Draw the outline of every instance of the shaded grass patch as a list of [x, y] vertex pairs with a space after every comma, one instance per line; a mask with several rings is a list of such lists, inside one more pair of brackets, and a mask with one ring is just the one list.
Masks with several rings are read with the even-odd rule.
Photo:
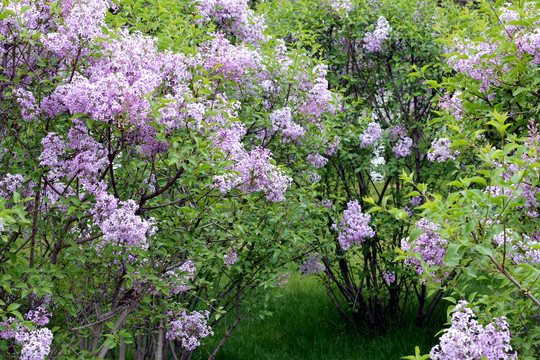
[[[359, 360], [398, 359], [402, 356], [414, 354], [414, 346], [419, 346], [423, 353], [427, 353], [437, 341], [435, 335], [442, 327], [446, 319], [444, 309], [436, 316], [433, 325], [421, 328], [414, 326], [414, 313], [406, 325], [392, 325], [386, 334], [379, 334], [371, 331], [357, 330], [345, 320], [325, 293], [325, 289], [316, 277], [293, 275], [288, 285], [275, 297], [270, 300], [269, 309], [274, 315], [261, 319], [255, 316], [242, 320], [218, 355], [217, 360], [270, 359], [275, 360], [344, 359]], [[196, 352], [194, 359], [206, 359], [217, 345], [225, 331], [223, 323], [214, 330], [216, 335], [206, 341], [200, 350]], [[227, 322], [229, 326], [235, 320], [231, 317]]]

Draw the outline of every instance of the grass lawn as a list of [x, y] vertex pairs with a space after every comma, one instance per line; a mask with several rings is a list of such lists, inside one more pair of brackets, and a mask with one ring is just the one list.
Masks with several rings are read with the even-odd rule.
[[[415, 345], [420, 346], [422, 353], [427, 353], [436, 342], [434, 335], [441, 329], [446, 315], [439, 316], [440, 321], [430, 328], [418, 328], [413, 325], [392, 327], [385, 335], [365, 332], [359, 334], [348, 324], [335, 307], [316, 278], [297, 275], [292, 275], [289, 283], [281, 292], [281, 296], [272, 298], [270, 308], [274, 315], [263, 319], [249, 318], [242, 321], [226, 343], [217, 357], [220, 360], [266, 359], [285, 360], [331, 359], [358, 360], [398, 359], [402, 356], [414, 354]], [[206, 359], [218, 343], [224, 330], [218, 327], [215, 331], [217, 336], [207, 340], [194, 358], [198, 359]]]

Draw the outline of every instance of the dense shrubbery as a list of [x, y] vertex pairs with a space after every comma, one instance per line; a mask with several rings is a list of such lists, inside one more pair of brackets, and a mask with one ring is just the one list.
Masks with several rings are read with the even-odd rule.
[[[488, 3], [471, 12], [450, 2], [404, 0], [372, 2], [326, 1], [272, 1], [250, 9], [247, 1], [121, 1], [87, 0], [54, 2], [24, 0], [3, 3], [0, 20], [2, 50], [0, 141], [0, 353], [7, 359], [135, 358], [188, 359], [226, 313], [235, 318], [210, 358], [214, 357], [241, 320], [250, 314], [266, 316], [265, 303], [273, 290], [286, 284], [290, 270], [322, 274], [330, 297], [350, 321], [384, 330], [390, 321], [404, 321], [407, 311], [415, 311], [418, 325], [427, 323], [444, 296], [454, 303], [451, 326], [431, 353], [432, 359], [513, 358], [515, 353], [532, 358], [538, 354], [540, 296], [538, 290], [540, 251], [536, 231], [538, 212], [537, 111], [538, 13], [534, 3], [505, 7]], [[474, 280], [485, 290], [469, 294], [466, 285]]]

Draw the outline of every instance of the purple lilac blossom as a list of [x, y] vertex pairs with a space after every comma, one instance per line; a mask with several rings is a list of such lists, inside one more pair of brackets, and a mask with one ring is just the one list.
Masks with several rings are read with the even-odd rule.
[[307, 156], [307, 160], [310, 164], [312, 166], [316, 169], [320, 168], [325, 166], [328, 161], [329, 160], [325, 157], [317, 153], [313, 154], [311, 154]]
[[512, 230], [507, 230], [494, 236], [494, 240], [499, 248], [506, 249], [508, 258], [512, 259], [516, 265], [523, 264], [540, 264], [540, 249], [532, 247], [540, 245], [539, 241], [527, 235], [523, 234], [523, 241], [513, 234]]
[[321, 256], [319, 253], [315, 253], [307, 256], [305, 260], [300, 267], [300, 269], [301, 273], [305, 275], [308, 274], [317, 274], [323, 271], [326, 269], [324, 265], [321, 261]]
[[38, 105], [33, 93], [29, 91], [20, 88], [13, 90], [13, 95], [17, 96], [17, 101], [21, 107], [21, 114], [24, 120], [29, 121], [36, 120], [41, 111]]
[[223, 255], [223, 261], [225, 265], [229, 268], [238, 261], [238, 256], [236, 252], [231, 249], [229, 249], [226, 254]]
[[390, 285], [391, 284], [395, 282], [396, 278], [396, 276], [394, 272], [387, 270], [382, 276], [382, 277], [386, 284]]
[[25, 315], [25, 318], [29, 321], [33, 322], [39, 326], [43, 326], [49, 323], [49, 318], [51, 317], [51, 313], [44, 308], [46, 307], [41, 306], [36, 309], [37, 310], [32, 310], [28, 311]]
[[424, 200], [422, 196], [414, 196], [409, 199], [409, 204], [410, 202], [411, 206], [416, 207], [421, 206], [419, 205], [423, 204]]
[[186, 260], [181, 266], [176, 269], [167, 271], [164, 275], [164, 280], [170, 284], [170, 293], [174, 295], [187, 291], [191, 289], [191, 286], [187, 283], [193, 280], [196, 269], [196, 263], [190, 260]]
[[464, 110], [463, 106], [462, 91], [456, 91], [452, 96], [447, 92], [439, 101], [439, 106], [449, 114], [454, 116], [456, 120], [463, 120], [463, 114]]
[[47, 324], [51, 315], [44, 307], [39, 307], [35, 310], [31, 310], [24, 316], [27, 320], [32, 322], [36, 325], [33, 329], [20, 323], [19, 319], [11, 317], [6, 320], [8, 321], [0, 322], [0, 327], [5, 327], [0, 333], [0, 338], [7, 339], [13, 338], [17, 344], [22, 346], [19, 360], [45, 360], [50, 351], [50, 347], [52, 342], [53, 336], [52, 332], [47, 328], [42, 328], [37, 326], [43, 326]]
[[402, 137], [406, 137], [407, 135], [407, 130], [404, 124], [399, 124], [390, 128], [388, 131], [389, 136], [392, 141], [396, 141], [398, 139]]
[[305, 129], [301, 126], [293, 122], [292, 117], [291, 110], [289, 107], [285, 107], [277, 110], [270, 114], [270, 118], [272, 121], [273, 131], [281, 131], [281, 135], [285, 143], [291, 140], [294, 140], [305, 135]]
[[229, 30], [233, 33], [241, 38], [244, 42], [256, 45], [261, 42], [265, 42], [269, 39], [264, 34], [266, 27], [266, 21], [263, 15], [255, 15], [254, 11], [249, 9], [248, 0], [200, 0], [196, 6], [199, 14], [207, 20], [212, 17], [217, 20], [219, 26]]
[[274, 284], [277, 287], [282, 288], [289, 283], [290, 273], [283, 273], [285, 274], [278, 275]]
[[502, 172], [501, 176], [508, 186], [503, 187], [499, 185], [492, 185], [485, 188], [484, 193], [497, 197], [503, 195], [508, 197], [512, 200], [518, 197], [525, 199], [524, 207], [526, 215], [536, 218], [540, 216], [538, 210], [540, 203], [537, 199], [538, 194], [540, 194], [540, 188], [531, 185], [533, 182], [532, 177], [538, 176], [537, 172], [533, 172], [529, 175], [523, 178], [519, 177], [516, 184], [515, 175], [529, 171], [538, 160], [538, 155], [536, 141], [537, 133], [535, 128], [530, 128], [529, 136], [524, 145], [529, 151], [524, 153], [521, 157], [520, 163], [514, 162], [506, 162], [505, 166], [499, 162], [492, 163], [499, 168], [504, 168], [504, 172]]
[[440, 339], [440, 343], [431, 349], [430, 356], [432, 360], [478, 360], [482, 358], [502, 360], [517, 359], [517, 353], [512, 353], [511, 341], [509, 326], [504, 317], [500, 318], [493, 318], [493, 322], [491, 322], [484, 327], [474, 319], [475, 315], [471, 308], [467, 308], [468, 302], [461, 299], [452, 312], [451, 327], [445, 330]]
[[326, 209], [330, 210], [332, 209], [332, 205], [333, 205], [331, 200], [327, 198], [326, 198], [322, 200], [321, 203]]
[[139, 206], [132, 199], [125, 202], [120, 202], [120, 208], [114, 210], [100, 225], [103, 235], [104, 240], [111, 243], [121, 245], [126, 245], [134, 247], [145, 248], [149, 247], [146, 241], [147, 234], [152, 232], [153, 220], [143, 220], [140, 216], [134, 215]]
[[366, 52], [375, 52], [380, 51], [385, 40], [389, 39], [392, 29], [389, 24], [385, 17], [381, 16], [377, 19], [377, 23], [374, 32], [366, 32], [364, 39], [364, 48]]
[[177, 340], [181, 342], [183, 348], [189, 351], [193, 351], [200, 346], [200, 340], [208, 336], [214, 334], [210, 326], [207, 325], [209, 315], [208, 311], [201, 312], [193, 311], [188, 315], [184, 309], [180, 313], [174, 314], [168, 314], [174, 319], [169, 322], [169, 329], [166, 334], [167, 339], [172, 340]]
[[50, 351], [50, 347], [52, 343], [53, 335], [51, 331], [47, 328], [43, 328], [31, 330], [23, 326], [21, 326], [17, 331], [15, 335], [15, 341], [22, 346], [21, 352], [19, 360], [45, 360]]
[[236, 155], [234, 159], [236, 163], [229, 168], [236, 173], [228, 173], [216, 176], [215, 181], [217, 187], [223, 194], [235, 188], [238, 188], [245, 193], [249, 193], [259, 191], [264, 191], [268, 200], [276, 202], [285, 199], [284, 194], [292, 180], [291, 178], [285, 175], [285, 173], [270, 162], [271, 156], [270, 150], [262, 148], [255, 148], [251, 152], [243, 151]]
[[12, 174], [8, 173], [2, 178], [0, 178], [0, 196], [9, 199], [12, 197], [13, 193], [17, 191], [23, 184], [24, 179], [22, 175], [18, 174]]
[[374, 122], [370, 122], [367, 128], [361, 136], [360, 134], [360, 147], [363, 148], [370, 146], [374, 146], [378, 145], [379, 141], [382, 137], [382, 131], [381, 127], [378, 123]]
[[[421, 255], [425, 263], [430, 266], [444, 266], [444, 258], [446, 255], [446, 249], [447, 241], [440, 235], [435, 232], [441, 227], [424, 218], [415, 223], [416, 228], [425, 231], [412, 242], [407, 238], [402, 239], [401, 244], [401, 249], [406, 252], [412, 252]], [[415, 257], [410, 256], [403, 262], [408, 266], [414, 267], [416, 272], [421, 276], [424, 272], [421, 261]], [[435, 281], [440, 281], [441, 279], [434, 274], [430, 274], [431, 279]]]
[[408, 137], [400, 137], [396, 145], [393, 146], [392, 150], [397, 158], [405, 157], [411, 154], [412, 139]]
[[497, 79], [497, 74], [498, 70], [502, 65], [501, 57], [506, 54], [497, 54], [496, 50], [501, 42], [488, 38], [485, 42], [468, 40], [470, 39], [460, 40], [454, 37], [453, 42], [453, 46], [450, 52], [456, 52], [460, 54], [466, 54], [467, 57], [453, 55], [447, 58], [447, 62], [456, 72], [461, 73], [471, 78], [480, 82], [480, 91], [487, 93], [492, 86], [497, 86], [501, 83]]
[[338, 241], [342, 248], [346, 251], [350, 248], [352, 244], [358, 245], [366, 239], [375, 236], [375, 231], [368, 225], [372, 217], [368, 214], [363, 214], [361, 211], [361, 207], [357, 200], [348, 202], [347, 209], [343, 212], [343, 216], [339, 224], [333, 224], [333, 228], [338, 232]]
[[331, 156], [337, 152], [341, 140], [340, 138], [336, 136], [328, 145], [328, 147], [325, 153], [326, 156]]
[[436, 161], [440, 163], [449, 160], [455, 160], [458, 152], [450, 148], [451, 144], [450, 140], [446, 138], [440, 138], [432, 141], [432, 148], [427, 155], [428, 159], [432, 162]]
[[408, 214], [408, 217], [411, 217], [415, 215], [414, 210], [409, 207], [410, 206], [406, 206], [402, 209]]

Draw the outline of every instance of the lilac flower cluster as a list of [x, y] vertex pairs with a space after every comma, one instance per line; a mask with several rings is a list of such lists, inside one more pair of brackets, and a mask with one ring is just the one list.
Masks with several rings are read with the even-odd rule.
[[320, 168], [325, 166], [328, 161], [329, 160], [325, 157], [317, 153], [313, 154], [311, 154], [307, 156], [307, 160], [311, 166], [312, 166], [316, 169]]
[[348, 17], [349, 13], [354, 7], [351, 1], [349, 0], [327, 0], [329, 1], [325, 1], [327, 6], [331, 8], [333, 13], [340, 17]]
[[404, 124], [398, 124], [388, 129], [388, 133], [391, 140], [394, 141], [402, 137], [406, 137], [407, 135], [407, 129]]
[[463, 113], [464, 109], [463, 106], [462, 91], [456, 91], [452, 96], [447, 92], [444, 96], [440, 98], [439, 102], [439, 106], [444, 110], [450, 115], [454, 116], [456, 120], [463, 120]]
[[214, 18], [217, 22], [219, 26], [226, 30], [230, 31], [247, 43], [256, 44], [267, 41], [269, 39], [263, 34], [267, 27], [265, 18], [261, 15], [255, 15], [253, 10], [249, 9], [248, 0], [200, 0], [196, 6], [200, 15], [207, 19]]
[[436, 161], [440, 163], [449, 160], [455, 160], [456, 156], [459, 152], [451, 149], [451, 141], [447, 138], [438, 138], [432, 142], [432, 149], [428, 153], [427, 158], [432, 162]]
[[509, 229], [494, 236], [493, 238], [499, 248], [506, 248], [508, 258], [512, 259], [515, 264], [540, 264], [540, 249], [531, 246], [539, 246], [540, 245], [539, 241], [525, 234], [522, 234], [523, 240], [521, 240]]
[[377, 19], [377, 23], [374, 32], [365, 32], [364, 43], [364, 48], [366, 52], [376, 52], [380, 51], [385, 40], [389, 39], [392, 29], [389, 24], [385, 17], [381, 16]]
[[498, 86], [500, 82], [497, 79], [497, 69], [501, 67], [502, 62], [501, 57], [505, 55], [497, 54], [496, 50], [499, 45], [499, 42], [488, 38], [486, 42], [472, 41], [467, 39], [463, 41], [456, 38], [453, 44], [452, 52], [457, 52], [460, 54], [467, 54], [466, 58], [455, 55], [448, 57], [447, 62], [456, 72], [461, 73], [475, 80], [480, 82], [480, 90], [485, 93], [493, 86]]
[[421, 196], [414, 196], [409, 199], [409, 203], [414, 207], [417, 207], [424, 203], [424, 198]]
[[173, 295], [190, 290], [191, 286], [187, 283], [193, 280], [196, 269], [196, 263], [190, 260], [186, 260], [181, 266], [175, 269], [167, 271], [164, 275], [164, 279], [170, 284], [170, 293]]
[[308, 274], [317, 274], [323, 271], [326, 269], [324, 265], [321, 261], [321, 256], [319, 253], [315, 253], [307, 256], [305, 260], [300, 267], [300, 269], [301, 273], [305, 275]]
[[337, 152], [341, 140], [340, 138], [336, 136], [328, 145], [328, 147], [325, 153], [326, 156], [331, 156]]
[[52, 315], [45, 307], [41, 306], [36, 309], [37, 310], [32, 310], [28, 311], [25, 315], [26, 320], [30, 321], [40, 326], [44, 326], [49, 323], [49, 319]]
[[245, 193], [250, 193], [260, 191], [265, 191], [267, 199], [275, 202], [285, 200], [284, 193], [293, 179], [285, 175], [285, 173], [270, 162], [271, 157], [270, 150], [262, 148], [256, 148], [250, 152], [244, 151], [240, 152], [234, 156], [235, 164], [230, 167], [234, 172], [224, 174], [215, 177], [216, 185], [223, 194], [235, 188], [238, 188]]
[[388, 270], [383, 273], [382, 277], [385, 283], [389, 285], [395, 282], [396, 280], [396, 276], [394, 272]]
[[145, 220], [134, 214], [139, 206], [132, 200], [120, 201], [106, 192], [107, 187], [103, 181], [98, 179], [98, 175], [108, 164], [106, 153], [102, 145], [91, 137], [85, 124], [75, 121], [74, 127], [69, 130], [67, 140], [51, 131], [42, 141], [43, 151], [39, 158], [41, 166], [48, 166], [50, 169], [48, 174], [50, 182], [67, 178], [65, 182], [72, 182], [72, 178], [78, 178], [80, 182], [88, 192], [96, 197], [96, 204], [93, 212], [95, 221], [100, 227], [104, 234], [104, 240], [108, 242], [118, 242], [125, 245], [146, 248], [146, 236], [152, 232], [153, 220]]
[[175, 314], [171, 313], [169, 314], [173, 319], [169, 321], [169, 328], [166, 334], [167, 339], [171, 340], [177, 340], [181, 342], [183, 348], [189, 351], [193, 351], [200, 346], [200, 340], [208, 336], [214, 334], [210, 326], [207, 325], [209, 315], [208, 311], [201, 312], [193, 311], [188, 315], [186, 311], [182, 310], [181, 312]]
[[326, 209], [330, 210], [332, 209], [332, 205], [333, 205], [331, 200], [327, 198], [326, 198], [321, 201], [321, 205], [323, 205]]
[[380, 124], [376, 122], [370, 122], [367, 128], [360, 136], [360, 147], [363, 148], [370, 146], [374, 146], [378, 145], [379, 141], [382, 137], [382, 130]]
[[[415, 227], [424, 231], [414, 242], [409, 242], [408, 237], [401, 240], [401, 249], [406, 252], [412, 252], [421, 255], [425, 263], [430, 266], [444, 266], [444, 258], [446, 255], [446, 249], [447, 241], [440, 235], [435, 232], [441, 227], [424, 218], [415, 223]], [[421, 275], [425, 272], [421, 265], [422, 263], [417, 257], [410, 256], [403, 262], [408, 266], [414, 267], [416, 272]], [[434, 274], [430, 274], [431, 279], [435, 281], [439, 281], [442, 280]]]
[[291, 109], [288, 107], [284, 107], [286, 108], [279, 109], [270, 114], [270, 119], [272, 120], [273, 130], [277, 132], [279, 131], [284, 141], [287, 142], [291, 140], [294, 140], [305, 135], [305, 129], [301, 126], [293, 122], [292, 118]]
[[238, 261], [238, 254], [234, 251], [231, 249], [229, 249], [226, 254], [223, 255], [223, 261], [225, 265], [229, 268]]
[[350, 248], [352, 244], [358, 245], [366, 239], [375, 236], [375, 231], [368, 225], [372, 217], [368, 214], [363, 214], [361, 211], [361, 207], [356, 199], [349, 202], [341, 220], [339, 224], [333, 224], [333, 228], [338, 232], [338, 241], [342, 248], [346, 251]]
[[38, 115], [41, 113], [40, 107], [38, 105], [33, 93], [22, 88], [14, 89], [13, 95], [17, 96], [17, 101], [21, 107], [21, 114], [24, 120], [29, 121], [36, 120]]
[[32, 330], [27, 328], [23, 329], [19, 329], [15, 335], [15, 341], [22, 346], [20, 360], [45, 360], [45, 358], [50, 352], [50, 347], [52, 343], [53, 335], [51, 331], [47, 328], [43, 328]]
[[0, 196], [9, 199], [13, 196], [13, 193], [17, 191], [22, 185], [24, 179], [22, 175], [18, 174], [14, 174], [6, 173], [4, 177], [0, 179]]
[[51, 331], [47, 328], [42, 328], [37, 326], [43, 326], [49, 323], [49, 317], [52, 315], [43, 307], [39, 307], [35, 310], [30, 310], [24, 317], [35, 324], [32, 328], [23, 324], [17, 319], [13, 317], [8, 318], [7, 321], [0, 322], [0, 328], [4, 328], [0, 333], [0, 338], [7, 339], [13, 338], [17, 344], [22, 346], [19, 360], [45, 360], [45, 358], [50, 352], [50, 347], [52, 343], [53, 335]]
[[452, 312], [451, 327], [445, 330], [440, 339], [440, 343], [431, 349], [430, 358], [434, 360], [478, 360], [482, 358], [502, 360], [518, 359], [517, 353], [512, 353], [512, 348], [510, 344], [511, 337], [508, 324], [504, 318], [494, 318], [492, 322], [488, 324], [484, 327], [474, 319], [475, 315], [473, 311], [467, 306], [469, 302], [460, 300]]
[[282, 288], [289, 283], [290, 275], [290, 273], [283, 273], [285, 274], [278, 275], [274, 284], [274, 286], [281, 288]]
[[[525, 198], [525, 203], [523, 207], [526, 211], [526, 215], [536, 218], [540, 216], [538, 210], [540, 203], [537, 198], [540, 193], [540, 188], [532, 185], [533, 181], [532, 179], [538, 177], [538, 171], [534, 168], [533, 164], [537, 163], [539, 159], [537, 149], [536, 138], [538, 136], [536, 127], [529, 127], [529, 136], [524, 145], [528, 151], [524, 152], [518, 162], [505, 162], [505, 164], [498, 162], [493, 162], [494, 167], [505, 168], [501, 175], [502, 179], [508, 184], [504, 187], [497, 185], [489, 185], [483, 192], [495, 197], [503, 195], [509, 197], [511, 201], [517, 197]], [[517, 183], [514, 178], [517, 174], [530, 172], [527, 176], [519, 177]]]
[[397, 158], [405, 157], [411, 154], [412, 139], [408, 137], [400, 137], [397, 143], [393, 146], [392, 150]]

